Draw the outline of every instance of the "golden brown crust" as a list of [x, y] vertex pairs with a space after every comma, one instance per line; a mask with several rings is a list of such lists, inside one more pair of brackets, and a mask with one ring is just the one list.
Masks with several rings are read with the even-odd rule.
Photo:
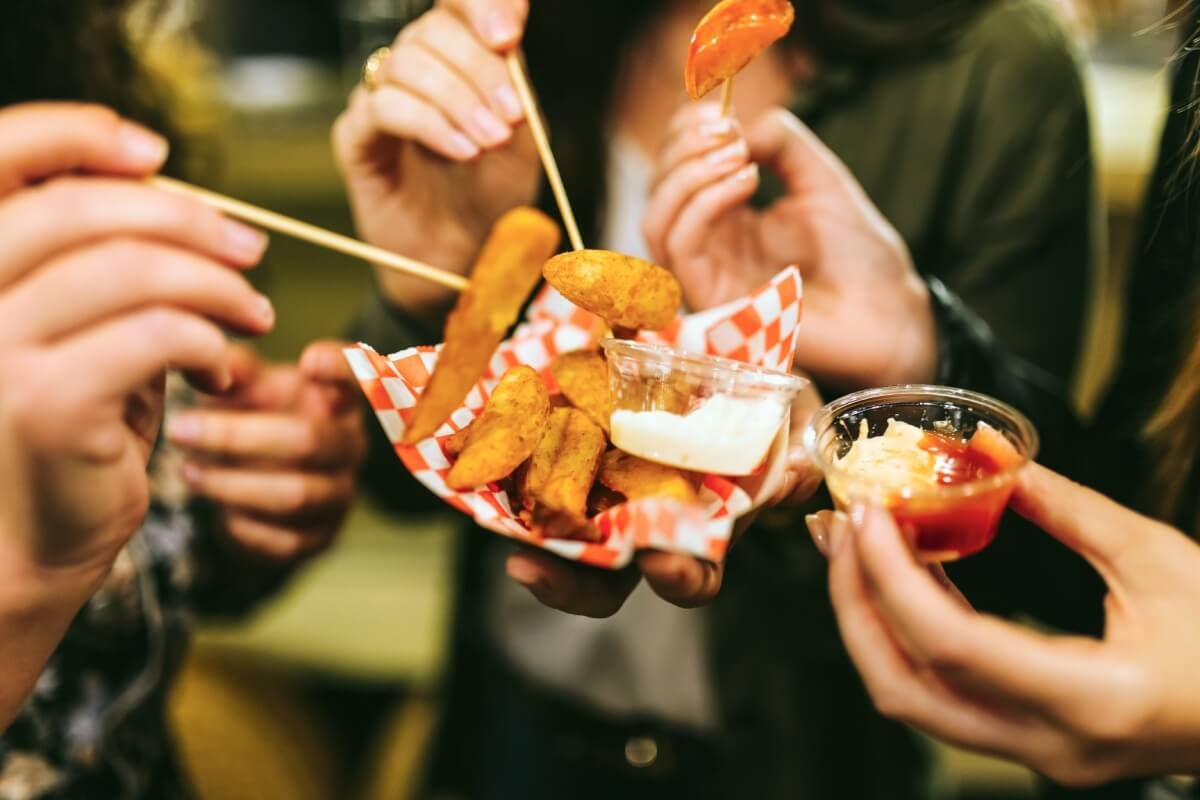
[[613, 405], [609, 388], [607, 363], [602, 355], [595, 351], [575, 351], [560, 355], [551, 364], [550, 371], [563, 395], [573, 406], [583, 412], [607, 434], [610, 430], [610, 419], [613, 409]]
[[444, 341], [433, 376], [419, 400], [404, 439], [405, 444], [414, 444], [434, 434], [458, 407], [485, 372], [493, 355], [511, 326], [515, 323], [526, 300], [538, 283], [542, 266], [558, 247], [560, 236], [558, 226], [547, 216], [536, 209], [518, 208], [507, 213], [497, 221], [476, 262], [469, 287], [461, 294], [455, 308], [447, 318]]
[[497, 385], [483, 411], [471, 426], [462, 452], [447, 476], [446, 483], [453, 490], [466, 490], [508, 477], [532, 454], [543, 434], [551, 412], [548, 392], [545, 383], [536, 371], [526, 366], [517, 366], [508, 370]]
[[601, 317], [614, 327], [644, 330], [660, 330], [668, 326], [678, 314], [682, 301], [682, 290], [677, 280], [668, 270], [646, 261], [622, 254], [600, 250], [584, 250], [557, 255], [548, 261], [543, 270], [544, 278], [571, 302]]

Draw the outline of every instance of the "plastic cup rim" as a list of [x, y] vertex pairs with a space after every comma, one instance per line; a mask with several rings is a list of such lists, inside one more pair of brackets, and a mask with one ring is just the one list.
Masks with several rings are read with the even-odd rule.
[[850, 491], [851, 496], [842, 499], [852, 502], [861, 500], [888, 503], [899, 501], [956, 499], [989, 493], [1011, 485], [1020, 471], [1036, 458], [1040, 444], [1038, 433], [1026, 416], [1012, 406], [987, 395], [969, 390], [929, 384], [906, 384], [859, 391], [839, 398], [829, 403], [817, 412], [805, 427], [802, 437], [806, 453], [826, 477], [840, 475], [837, 465], [820, 450], [820, 437], [846, 410], [878, 400], [884, 405], [891, 399], [897, 404], [927, 400], [946, 400], [987, 410], [996, 416], [1007, 418], [1016, 430], [1021, 448], [1021, 463], [983, 478], [965, 483], [931, 488], [907, 489], [898, 494], [890, 492], [886, 497], [875, 491]]

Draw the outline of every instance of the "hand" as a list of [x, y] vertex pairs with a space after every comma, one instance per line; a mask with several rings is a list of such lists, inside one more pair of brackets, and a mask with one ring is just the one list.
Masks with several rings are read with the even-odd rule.
[[[643, 577], [661, 598], [681, 607], [692, 608], [706, 605], [717, 596], [723, 583], [724, 562], [715, 563], [681, 554], [653, 551], [638, 553], [635, 565], [621, 572], [614, 573], [572, 563], [540, 551], [524, 549], [508, 558], [507, 569], [509, 576], [527, 588], [545, 605], [572, 614], [602, 618], [616, 614]], [[789, 445], [783, 470], [777, 479], [770, 476], [749, 480], [742, 486], [755, 497], [765, 498], [757, 510], [739, 518], [732, 536], [733, 544], [748, 530], [762, 509], [790, 503], [802, 503], [813, 495], [823, 482], [823, 476], [807, 455], [799, 434], [822, 404], [820, 396], [811, 382], [793, 404]]]
[[[510, 82], [503, 55], [518, 45], [528, 12], [528, 0], [439, 0], [434, 8], [409, 25], [400, 34], [380, 71], [377, 89], [358, 88], [333, 129], [335, 154], [344, 178], [360, 235], [370, 243], [465, 274], [495, 221], [513, 207], [535, 202], [542, 173], [518, 95]], [[441, 287], [381, 270], [378, 275], [383, 294], [392, 302], [417, 311], [447, 303], [450, 295]]]
[[336, 342], [310, 345], [298, 365], [267, 367], [247, 347], [236, 351], [233, 390], [200, 410], [185, 412], [168, 424], [168, 437], [192, 457], [184, 466], [184, 477], [192, 491], [219, 504], [222, 533], [242, 550], [271, 561], [292, 561], [318, 553], [330, 545], [354, 499], [357, 469], [367, 449], [356, 381]]
[[204, 372], [216, 384], [228, 381], [227, 344], [216, 322], [249, 333], [265, 333], [275, 320], [271, 305], [234, 270], [257, 263], [265, 245], [265, 237], [195, 202], [128, 179], [156, 171], [167, 154], [164, 140], [100, 108], [46, 103], [0, 111], [0, 265], [0, 453], [5, 478], [0, 491], [0, 562], [26, 565], [33, 572], [74, 569], [102, 574], [142, 521], [148, 505], [147, 461], [161, 421], [163, 372], [170, 365]]
[[1200, 613], [1200, 548], [1180, 532], [1141, 516], [1034, 464], [1021, 474], [1013, 501], [1015, 510], [1085, 557], [1105, 579], [1109, 590], [1104, 640], [1045, 636], [973, 611], [939, 586], [913, 557], [890, 516], [878, 510], [862, 510], [858, 526], [838, 522], [831, 542], [831, 594], [845, 643], [880, 711], [958, 745], [1017, 760], [1063, 784], [1085, 786], [1123, 777], [1200, 770], [1200, 695], [1196, 690], [1195, 668], [1200, 652], [1194, 624]]
[[543, 551], [522, 549], [509, 557], [505, 568], [509, 576], [527, 589], [544, 605], [571, 614], [595, 618], [607, 618], [618, 612], [643, 577], [657, 594], [665, 600], [683, 608], [702, 607], [716, 597], [723, 580], [724, 565], [680, 554], [655, 551], [639, 552], [634, 565], [616, 573], [564, 560]]
[[[643, 229], [654, 257], [679, 275], [689, 307], [703, 309], [744, 296], [787, 265], [796, 264], [804, 276], [805, 310], [796, 345], [797, 365], [827, 384], [849, 388], [930, 381], [936, 370], [937, 336], [927, 289], [915, 271], [903, 241], [872, 204], [845, 166], [788, 111], [779, 108], [760, 117], [743, 134], [735, 123], [722, 119], [715, 103], [686, 106], [670, 125]], [[761, 212], [747, 205], [760, 186], [759, 165], [776, 172], [787, 189], [783, 197]]]

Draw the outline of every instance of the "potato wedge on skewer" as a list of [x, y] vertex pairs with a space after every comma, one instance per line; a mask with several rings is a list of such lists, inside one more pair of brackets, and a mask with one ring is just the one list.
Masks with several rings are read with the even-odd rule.
[[404, 444], [414, 444], [432, 435], [462, 403], [474, 385], [478, 382], [508, 330], [515, 323], [526, 300], [538, 282], [541, 266], [554, 252], [561, 240], [557, 224], [537, 209], [517, 208], [507, 213], [497, 221], [477, 260], [469, 286], [460, 296], [446, 323], [444, 343], [428, 387], [418, 400], [413, 418], [404, 436]]
[[545, 383], [536, 371], [526, 365], [510, 368], [502, 377], [483, 411], [470, 427], [462, 453], [449, 471], [445, 483], [456, 491], [466, 490], [508, 477], [532, 454], [542, 436], [551, 413], [549, 397]]
[[664, 268], [637, 258], [604, 250], [582, 250], [558, 255], [546, 262], [543, 273], [547, 281], [570, 301], [602, 318], [616, 329], [645, 330], [657, 331], [667, 327], [677, 317], [682, 301], [682, 290], [674, 276]]

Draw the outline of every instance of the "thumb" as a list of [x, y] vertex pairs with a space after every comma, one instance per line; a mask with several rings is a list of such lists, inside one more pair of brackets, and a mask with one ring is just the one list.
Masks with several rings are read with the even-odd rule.
[[790, 196], [819, 197], [825, 200], [839, 200], [859, 214], [875, 215], [879, 214], [851, 172], [831, 150], [802, 122], [787, 109], [776, 108], [766, 112], [747, 129], [746, 136], [752, 160], [764, 165], [781, 178]]
[[1139, 515], [1094, 491], [1032, 462], [1022, 470], [1018, 477], [1011, 503], [1015, 511], [1085, 558], [1099, 572], [1111, 589], [1116, 584], [1129, 584], [1147, 574], [1141, 567], [1153, 562], [1154, 538], [1165, 533], [1175, 533], [1171, 528]]
[[523, 35], [529, 8], [528, 0], [442, 0], [440, 5], [466, 20], [485, 43], [494, 50], [503, 52], [510, 50], [518, 45]]
[[247, 346], [238, 344], [231, 347], [229, 364], [233, 380], [232, 391], [236, 392], [253, 384], [260, 373], [262, 366], [262, 361], [254, 350]]
[[300, 358], [300, 371], [310, 390], [306, 394], [320, 399], [318, 404], [328, 415], [337, 416], [358, 406], [360, 394], [357, 379], [343, 353], [349, 342], [321, 341], [309, 345]]

